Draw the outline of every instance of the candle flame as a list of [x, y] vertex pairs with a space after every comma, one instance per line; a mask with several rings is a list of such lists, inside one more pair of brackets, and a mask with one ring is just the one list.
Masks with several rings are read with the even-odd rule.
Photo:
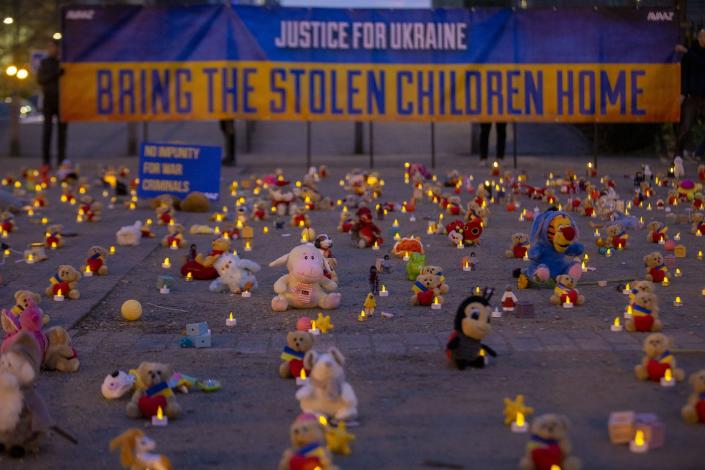
[[615, 327], [619, 327], [620, 325], [620, 319], [619, 317], [615, 317], [613, 323], [613, 324]]
[[57, 296], [60, 297], [62, 296], [62, 291], [60, 288], [57, 293]]
[[638, 446], [643, 446], [645, 443], [644, 434], [643, 430], [637, 430], [635, 434], [634, 443]]
[[522, 427], [525, 425], [525, 418], [524, 413], [520, 412], [517, 412], [515, 421], [517, 426]]
[[157, 418], [158, 420], [162, 420], [164, 416], [163, 415], [163, 411], [161, 406], [158, 406], [157, 414]]
[[303, 367], [300, 372], [299, 376], [302, 381], [307, 379], [306, 371]]
[[672, 372], [670, 368], [667, 368], [665, 371], [664, 376], [664, 380], [668, 382], [672, 381], [673, 379]]
[[232, 310], [231, 312], [230, 310], [229, 316], [229, 320], [233, 320], [234, 319], [233, 314]]

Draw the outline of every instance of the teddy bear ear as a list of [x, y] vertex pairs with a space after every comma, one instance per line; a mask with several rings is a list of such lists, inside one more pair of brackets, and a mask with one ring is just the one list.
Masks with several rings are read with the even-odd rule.
[[313, 350], [308, 350], [304, 356], [303, 363], [304, 368], [308, 370], [312, 370], [317, 358], [317, 353]]

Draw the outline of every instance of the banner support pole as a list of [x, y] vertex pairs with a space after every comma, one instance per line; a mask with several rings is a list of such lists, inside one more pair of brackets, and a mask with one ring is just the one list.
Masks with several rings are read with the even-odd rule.
[[598, 128], [597, 123], [595, 120], [593, 123], [593, 164], [595, 168], [596, 169], [597, 169], [598, 163]]
[[436, 159], [435, 136], [435, 122], [431, 121], [430, 125], [431, 135], [431, 168], [434, 169], [436, 168]]
[[374, 122], [373, 121], [369, 121], [369, 165], [371, 169], [374, 168], [374, 137], [373, 126]]
[[147, 141], [149, 140], [149, 136], [148, 121], [143, 121], [142, 123], [142, 127], [143, 141]]
[[512, 124], [513, 140], [513, 168], [517, 170], [517, 145], [518, 147], [517, 140], [517, 127], [516, 122], [515, 120]]

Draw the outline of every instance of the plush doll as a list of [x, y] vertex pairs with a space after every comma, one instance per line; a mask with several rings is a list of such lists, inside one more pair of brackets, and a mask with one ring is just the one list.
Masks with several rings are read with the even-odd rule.
[[362, 207], [356, 211], [357, 220], [351, 229], [351, 237], [354, 243], [360, 248], [372, 247], [376, 244], [381, 245], [384, 239], [380, 236], [381, 232], [378, 226], [372, 222], [372, 213], [370, 209], [366, 207]]
[[[300, 373], [303, 368], [303, 360], [306, 353], [313, 348], [314, 342], [314, 336], [310, 333], [306, 331], [292, 331], [287, 334], [287, 346], [284, 347], [280, 357], [283, 362], [279, 365], [279, 375], [283, 378], [295, 378], [300, 376]], [[311, 370], [306, 370], [307, 376]]]
[[662, 283], [668, 272], [668, 267], [665, 267], [663, 255], [659, 252], [653, 252], [644, 256], [643, 261], [646, 268], [646, 279], [656, 283]]
[[86, 272], [86, 268], [89, 268], [91, 272], [97, 275], [108, 275], [108, 269], [106, 261], [108, 254], [106, 249], [100, 246], [92, 246], [88, 251], [86, 260], [86, 264], [81, 266], [81, 272]]
[[346, 381], [343, 367], [345, 360], [343, 356], [337, 348], [331, 347], [326, 353], [318, 353], [312, 350], [307, 352], [304, 357], [304, 368], [311, 371], [308, 382], [297, 391], [296, 397], [299, 401], [302, 412], [318, 414], [341, 421], [354, 420], [358, 414], [357, 406], [358, 401], [352, 386]]
[[258, 288], [257, 280], [254, 273], [260, 271], [260, 266], [253, 261], [246, 259], [240, 259], [238, 256], [227, 252], [218, 257], [214, 264], [214, 267], [220, 276], [211, 283], [209, 290], [216, 292], [222, 292], [225, 288], [229, 289], [231, 293], [239, 294], [243, 291], [252, 291]]
[[172, 466], [170, 461], [165, 455], [152, 453], [156, 448], [156, 444], [154, 440], [146, 436], [142, 430], [135, 428], [131, 428], [124, 432], [119, 436], [110, 441], [110, 451], [120, 450], [120, 461], [122, 468], [133, 470], [171, 470]]
[[184, 212], [197, 213], [204, 213], [210, 211], [210, 202], [204, 193], [196, 191], [188, 193], [185, 198], [181, 201], [179, 205], [179, 209]]
[[457, 309], [453, 329], [446, 347], [446, 356], [451, 363], [460, 370], [470, 367], [475, 368], [484, 368], [485, 362], [484, 353], [496, 357], [496, 351], [481, 342], [491, 332], [491, 314], [489, 302], [493, 293], [493, 289], [485, 289], [482, 296], [474, 295], [463, 300]]
[[174, 210], [172, 205], [160, 204], [155, 210], [158, 225], [169, 225], [174, 218]]
[[[151, 219], [147, 219], [146, 223], [142, 224], [140, 221], [141, 226], [139, 227], [139, 231], [141, 238], [154, 238], [157, 236], [151, 228], [152, 227], [152, 223]], [[212, 228], [208, 233], [212, 233]], [[130, 229], [130, 226], [126, 227]]]
[[184, 237], [185, 227], [181, 224], [176, 223], [174, 224], [170, 224], [167, 228], [168, 234], [162, 239], [161, 244], [164, 247], [169, 247], [176, 246], [178, 249], [183, 247], [188, 243]]
[[310, 227], [311, 223], [305, 206], [292, 205], [291, 214], [291, 218], [290, 223], [292, 227]]
[[16, 231], [17, 229], [14, 216], [10, 211], [4, 211], [0, 213], [0, 232], [4, 232], [9, 233]]
[[201, 253], [197, 253], [194, 259], [189, 259], [181, 268], [181, 273], [185, 278], [190, 272], [194, 280], [212, 280], [218, 278], [218, 273], [214, 266], [217, 259], [224, 253], [229, 252], [231, 245], [231, 240], [226, 238], [222, 237], [212, 241], [211, 246], [211, 250], [206, 256]]
[[448, 199], [448, 203], [445, 208], [446, 212], [450, 215], [456, 216], [461, 214], [462, 210], [463, 210], [460, 196], [450, 196]]
[[101, 386], [101, 392], [104, 398], [110, 400], [119, 399], [127, 393], [133, 390], [136, 380], [136, 376], [121, 370], [117, 370], [106, 376]]
[[116, 233], [116, 240], [119, 246], [135, 246], [140, 244], [140, 241], [143, 236], [150, 237], [149, 235], [145, 236], [143, 232], [143, 225], [141, 221], [136, 221], [133, 225], [121, 227]]
[[445, 282], [445, 278], [443, 270], [440, 266], [428, 265], [421, 268], [420, 274], [428, 274], [436, 276], [436, 285], [432, 286], [441, 294], [446, 294], [449, 290], [449, 286]]
[[701, 423], [705, 423], [705, 369], [702, 369], [690, 375], [689, 381], [692, 387], [692, 392], [688, 399], [688, 400], [681, 410], [681, 414], [684, 421], [690, 424]]
[[266, 204], [264, 200], [259, 200], [253, 203], [251, 217], [253, 221], [259, 221], [266, 220], [267, 216]]
[[399, 240], [394, 243], [392, 250], [392, 254], [400, 258], [401, 258], [407, 255], [411, 256], [415, 253], [423, 255], [424, 251], [423, 243], [421, 241], [420, 237], [415, 237], [403, 237]]
[[505, 254], [507, 258], [514, 258], [523, 259], [526, 255], [528, 251], [529, 247], [529, 238], [528, 234], [519, 232], [515, 233], [511, 236], [512, 244], [509, 250], [507, 250]]
[[410, 281], [415, 281], [417, 277], [420, 273], [422, 268], [424, 267], [426, 258], [424, 254], [416, 252], [412, 252], [409, 257], [409, 261], [406, 263], [406, 267], [407, 279]]
[[654, 285], [651, 281], [643, 280], [635, 280], [630, 283], [630, 294], [629, 292], [630, 306], [634, 300], [636, 295], [640, 292], [655, 293], [655, 289]]
[[167, 381], [172, 377], [173, 371], [169, 365], [151, 362], [142, 362], [136, 370], [135, 390], [130, 402], [126, 405], [126, 415], [131, 418], [137, 418], [141, 416], [149, 418], [157, 414], [159, 406], [164, 414], [172, 419], [178, 417], [181, 413], [181, 407], [177, 402], [173, 392]]
[[440, 277], [429, 273], [426, 274], [420, 273], [417, 277], [412, 287], [413, 294], [411, 298], [411, 305], [430, 306], [434, 301], [437, 296], [439, 302], [442, 303], [443, 299], [438, 288], [436, 286], [441, 282]]
[[89, 195], [83, 195], [80, 199], [80, 203], [78, 211], [78, 215], [83, 221], [90, 222], [99, 222], [102, 218], [102, 211], [103, 207], [102, 203], [95, 201], [93, 197]]
[[485, 202], [477, 202], [477, 200], [472, 200], [467, 203], [465, 218], [467, 222], [475, 218], [479, 218], [486, 224], [488, 220], [489, 214], [489, 210]]
[[595, 214], [595, 210], [593, 202], [589, 197], [587, 197], [583, 200], [582, 205], [582, 215], [587, 217], [591, 217]]
[[549, 470], [555, 466], [563, 470], [578, 470], [583, 466], [578, 458], [571, 456], [572, 446], [568, 436], [569, 424], [568, 420], [564, 415], [548, 414], [535, 417], [531, 425], [531, 436], [526, 448], [526, 452], [519, 464], [520, 470]]
[[305, 243], [295, 247], [287, 254], [270, 263], [269, 267], [287, 266], [288, 273], [277, 280], [274, 285], [274, 290], [277, 295], [271, 301], [272, 311], [285, 311], [289, 308], [312, 308], [333, 309], [337, 308], [341, 300], [341, 294], [333, 291], [337, 289], [337, 284], [324, 275], [323, 257], [318, 249], [311, 243]]
[[27, 333], [33, 337], [40, 348], [42, 356], [42, 367], [47, 370], [58, 370], [64, 372], [76, 372], [80, 365], [77, 355], [71, 344], [71, 339], [68, 333], [63, 327], [56, 326], [42, 332], [42, 311], [31, 301], [18, 317], [7, 310], [2, 310], [2, 326], [6, 336], [0, 347], [0, 351], [7, 351], [18, 338], [21, 332]]
[[58, 224], [54, 224], [47, 227], [45, 234], [45, 244], [47, 248], [59, 248], [64, 246], [64, 241], [62, 236], [63, 226]]
[[310, 413], [303, 413], [296, 418], [290, 429], [291, 447], [284, 451], [279, 464], [279, 470], [337, 470], [332, 461], [332, 457], [326, 444], [325, 431], [317, 416]]
[[50, 298], [56, 295], [60, 292], [68, 298], [74, 300], [79, 299], [80, 293], [77, 288], [78, 286], [78, 281], [81, 277], [80, 272], [70, 265], [60, 265], [57, 270], [56, 274], [51, 277], [50, 280], [51, 285], [45, 290], [45, 294]]
[[685, 378], [685, 374], [683, 370], [676, 367], [676, 361], [669, 349], [672, 345], [672, 339], [661, 333], [652, 333], [645, 338], [643, 342], [643, 350], [645, 354], [640, 364], [636, 365], [634, 369], [636, 377], [640, 380], [649, 380], [658, 382], [664, 376], [667, 369], [671, 370], [673, 378], [677, 381], [681, 381]]
[[39, 370], [41, 362], [41, 352], [35, 340], [28, 333], [19, 333], [16, 340], [0, 357], [0, 402], [2, 406], [0, 410], [0, 448], [14, 458], [24, 457], [27, 452], [37, 453], [41, 443], [53, 424], [43, 400], [37, 391], [34, 385], [39, 375]]
[[636, 331], [641, 332], [654, 332], [661, 331], [662, 327], [662, 323], [659, 318], [659, 309], [656, 294], [648, 292], [637, 292], [630, 304], [632, 311], [632, 317], [626, 321], [625, 326], [628, 331], [632, 332]]
[[556, 277], [556, 285], [554, 289], [553, 294], [550, 298], [550, 302], [555, 305], [561, 305], [568, 302], [568, 298], [573, 305], [582, 305], [585, 301], [584, 295], [580, 294], [575, 287], [577, 283], [569, 274], [563, 274]]
[[661, 241], [666, 241], [667, 237], [666, 233], [668, 229], [664, 224], [658, 221], [651, 221], [646, 225], [647, 231], [647, 241], [654, 243], [658, 243]]
[[349, 211], [344, 209], [341, 213], [339, 223], [337, 227], [337, 231], [344, 233], [349, 233], [354, 225], [354, 221], [350, 215]]
[[705, 213], [701, 212], [696, 212], [691, 215], [692, 224], [691, 229], [691, 234], [697, 235], [699, 231], [700, 235], [705, 235]]
[[575, 261], [573, 257], [580, 256], [584, 250], [583, 245], [577, 242], [579, 234], [576, 224], [566, 212], [559, 211], [552, 207], [537, 216], [533, 222], [530, 234], [530, 241], [531, 247], [528, 251], [530, 266], [519, 275], [518, 287], [523, 288], [528, 287], [530, 281], [543, 283], [561, 274], [570, 274], [577, 282], [583, 274], [580, 262]]
[[483, 231], [483, 227], [482, 220], [478, 217], [472, 217], [471, 219], [464, 223], [458, 220], [447, 224], [445, 228], [449, 238], [453, 244], [457, 246], [460, 242], [466, 245], [475, 245], [479, 244], [479, 239]]
[[42, 317], [42, 324], [45, 325], [49, 323], [50, 317], [39, 308], [38, 305], [41, 301], [42, 297], [39, 293], [27, 290], [20, 290], [15, 292], [14, 296], [15, 300], [15, 305], [11, 307], [10, 312], [17, 318], [30, 304], [34, 304], [39, 310]]
[[315, 238], [314, 245], [320, 250], [324, 263], [324, 275], [337, 283], [338, 278], [335, 270], [337, 266], [337, 261], [332, 252], [333, 240], [326, 234], [320, 234]]
[[624, 228], [621, 224], [611, 224], [606, 227], [606, 233], [608, 238], [607, 245], [615, 249], [627, 249], [627, 241], [629, 237]]
[[282, 179], [276, 181], [276, 188], [269, 187], [269, 194], [271, 203], [271, 207], [275, 208], [276, 215], [281, 216], [285, 216], [289, 214], [290, 206], [295, 197], [294, 193], [288, 188], [289, 182]]

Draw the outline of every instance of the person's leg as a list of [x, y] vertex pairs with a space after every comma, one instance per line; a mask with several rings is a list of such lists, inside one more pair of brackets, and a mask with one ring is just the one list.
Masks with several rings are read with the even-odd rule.
[[51, 156], [50, 152], [53, 121], [53, 114], [52, 110], [45, 107], [43, 110], [43, 122], [42, 145], [42, 154], [43, 164], [47, 166], [51, 166]]
[[690, 96], [686, 98], [682, 108], [681, 122], [679, 126], [677, 143], [675, 156], [682, 156], [689, 137], [690, 130], [697, 116], [698, 110], [698, 102], [694, 97]]
[[58, 139], [58, 164], [60, 165], [65, 159], [66, 155], [67, 133], [67, 122], [61, 122], [57, 112]]
[[496, 152], [498, 160], [502, 160], [505, 154], [506, 138], [506, 131], [507, 125], [506, 123], [498, 122], [496, 125], [496, 133], [497, 143]]
[[219, 125], [224, 137], [225, 143], [225, 155], [223, 159], [223, 164], [234, 164], [235, 158], [235, 120], [220, 120]]
[[480, 156], [481, 160], [487, 160], [489, 151], [489, 137], [491, 129], [492, 123], [481, 123], [480, 128], [481, 126], [480, 141]]

